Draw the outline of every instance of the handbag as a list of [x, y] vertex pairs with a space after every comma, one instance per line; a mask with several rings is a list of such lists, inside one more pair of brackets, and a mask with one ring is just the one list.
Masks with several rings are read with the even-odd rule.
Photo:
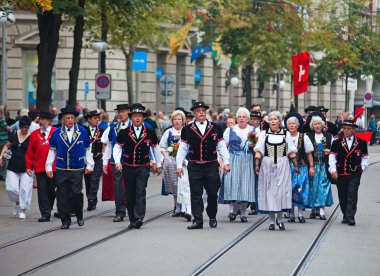
[[10, 160], [12, 156], [12, 150], [10, 149], [8, 149], [4, 152], [3, 157], [5, 159]]

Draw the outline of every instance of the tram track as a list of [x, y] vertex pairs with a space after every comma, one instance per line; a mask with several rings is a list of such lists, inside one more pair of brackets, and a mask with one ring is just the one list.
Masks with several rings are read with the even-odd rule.
[[[17, 244], [36, 238], [53, 232], [59, 230], [60, 230], [60, 226], [58, 226], [52, 228], [35, 233], [15, 239], [4, 243], [0, 245], [0, 250], [4, 249]], [[107, 214], [111, 213], [115, 211], [115, 208], [113, 208], [108, 210], [91, 215], [84, 218], [85, 221], [100, 217]], [[150, 199], [157, 197], [161, 195], [162, 194], [158, 193], [147, 197], [147, 200]], [[72, 224], [76, 224], [76, 221], [73, 221]]]

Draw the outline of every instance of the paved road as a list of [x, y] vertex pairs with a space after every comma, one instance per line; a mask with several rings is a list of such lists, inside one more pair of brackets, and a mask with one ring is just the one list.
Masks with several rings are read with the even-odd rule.
[[[172, 218], [169, 213], [173, 205], [172, 197], [159, 195], [162, 180], [155, 176], [149, 180], [146, 223], [140, 230], [126, 231], [128, 222], [112, 223], [114, 202], [101, 202], [97, 210], [90, 212], [84, 211], [85, 217], [93, 216], [87, 219], [83, 228], [74, 225], [67, 231], [58, 230], [61, 221], [54, 219], [47, 223], [37, 223], [39, 215], [36, 199], [38, 199], [34, 190], [32, 207], [27, 220], [23, 221], [11, 216], [11, 206], [5, 192], [3, 182], [0, 183], [0, 275], [18, 275], [49, 262], [49, 264], [32, 271], [33, 275], [141, 275], [189, 275], [214, 255], [222, 250], [243, 233], [255, 226], [256, 222], [263, 220], [264, 216], [250, 216], [247, 225], [238, 221], [231, 223], [227, 219], [228, 207], [219, 204], [218, 229], [209, 229], [206, 220], [204, 230], [190, 231], [186, 229], [187, 223], [181, 218]], [[357, 219], [357, 226], [349, 227], [340, 223], [342, 216], [339, 212], [304, 275], [379, 275], [380, 238], [378, 234], [380, 227], [380, 194], [379, 190], [380, 162], [370, 167], [363, 177], [360, 189]], [[325, 223], [324, 221], [308, 219], [306, 224], [286, 223], [286, 231], [267, 231], [267, 221], [260, 225], [235, 246], [203, 271], [202, 275], [227, 275], [233, 273], [244, 275], [290, 275], [306, 251]], [[371, 162], [380, 161], [380, 146], [371, 148]], [[334, 200], [337, 204], [337, 192], [333, 185]], [[327, 209], [327, 215], [331, 214], [335, 206]]]

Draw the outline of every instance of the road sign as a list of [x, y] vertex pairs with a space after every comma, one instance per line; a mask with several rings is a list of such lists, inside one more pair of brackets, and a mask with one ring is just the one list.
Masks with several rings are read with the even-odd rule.
[[109, 74], [96, 74], [95, 83], [95, 98], [99, 100], [110, 100], [111, 98], [111, 75]]
[[200, 83], [201, 81], [201, 77], [202, 73], [200, 69], [196, 69], [194, 75], [194, 79], [195, 83]]
[[160, 79], [160, 86], [162, 90], [169, 90], [173, 88], [175, 84], [175, 81], [172, 75], [168, 74], [164, 74]]
[[146, 70], [147, 68], [147, 52], [145, 51], [135, 51], [134, 54], [132, 64], [132, 70]]
[[85, 94], [88, 94], [89, 92], [89, 85], [88, 81], [85, 81], [84, 84], [84, 88]]
[[372, 108], [373, 106], [373, 93], [371, 92], [365, 92], [364, 95], [364, 106], [367, 107]]
[[160, 93], [160, 95], [164, 97], [167, 96], [172, 96], [173, 95], [173, 91], [169, 90], [162, 90]]

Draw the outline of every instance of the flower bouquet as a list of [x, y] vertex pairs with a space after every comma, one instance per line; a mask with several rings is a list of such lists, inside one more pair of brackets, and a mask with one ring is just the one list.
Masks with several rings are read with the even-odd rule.
[[177, 142], [171, 142], [169, 147], [166, 150], [166, 151], [169, 156], [176, 157], [178, 151], [179, 145], [179, 143]]
[[249, 132], [248, 135], [247, 140], [252, 143], [253, 143], [253, 146], [255, 146], [258, 140], [258, 135], [254, 132]]

